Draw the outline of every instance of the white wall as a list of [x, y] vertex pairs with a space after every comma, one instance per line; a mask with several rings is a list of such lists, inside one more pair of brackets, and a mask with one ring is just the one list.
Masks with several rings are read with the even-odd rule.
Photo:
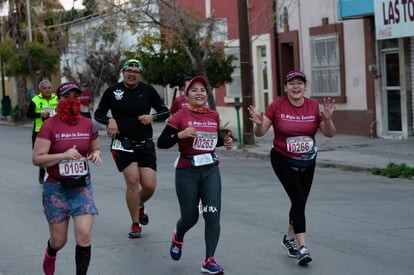
[[[299, 30], [300, 55], [301, 69], [306, 75], [310, 75], [310, 71], [311, 65], [309, 28], [321, 26], [322, 22], [322, 18], [328, 18], [328, 24], [343, 23], [344, 33], [345, 77], [347, 102], [343, 104], [337, 104], [337, 110], [367, 110], [366, 91], [365, 66], [365, 55], [363, 21], [359, 19], [341, 21], [338, 19], [337, 0], [308, 0], [304, 1], [296, 0], [285, 0], [288, 9], [289, 19], [289, 30]], [[308, 85], [308, 97], [312, 92], [310, 82]], [[279, 33], [283, 30], [279, 28]]]

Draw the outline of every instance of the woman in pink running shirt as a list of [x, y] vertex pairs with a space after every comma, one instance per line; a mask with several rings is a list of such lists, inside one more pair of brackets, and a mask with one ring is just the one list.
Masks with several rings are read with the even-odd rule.
[[51, 275], [55, 274], [55, 264], [57, 256], [57, 252], [66, 245], [70, 218], [72, 217], [76, 244], [75, 253], [76, 275], [86, 274], [89, 266], [91, 254], [91, 236], [94, 219], [94, 215], [98, 215], [98, 210], [95, 206], [88, 161], [98, 166], [102, 164], [100, 153], [98, 130], [91, 119], [81, 116], [79, 99], [81, 91], [74, 83], [63, 83], [57, 90], [58, 101], [57, 114], [44, 122], [36, 138], [33, 151], [32, 160], [34, 165], [45, 167], [47, 172], [43, 186], [42, 200], [44, 211], [49, 227], [50, 236], [48, 241], [43, 263], [44, 274]]
[[275, 99], [266, 110], [264, 114], [255, 111], [254, 106], [249, 106], [250, 119], [255, 124], [254, 131], [255, 136], [263, 136], [273, 126], [274, 135], [273, 144], [270, 155], [273, 169], [284, 188], [291, 202], [288, 231], [281, 243], [290, 257], [298, 258], [298, 265], [305, 265], [312, 261], [309, 250], [305, 241], [306, 226], [305, 209], [307, 200], [311, 189], [315, 168], [315, 162], [318, 150], [315, 140], [315, 135], [318, 129], [327, 137], [333, 137], [336, 131], [332, 116], [336, 106], [334, 100], [330, 98], [324, 99], [322, 104], [315, 100], [305, 97], [306, 88], [306, 77], [301, 71], [291, 71], [286, 76], [284, 89], [286, 96]]
[[169, 119], [168, 123], [159, 137], [157, 143], [158, 147], [164, 149], [169, 148], [178, 143], [180, 155], [176, 164], [175, 181], [176, 192], [180, 207], [180, 217], [176, 224], [170, 247], [170, 255], [172, 259], [177, 261], [181, 258], [184, 241], [184, 236], [197, 222], [201, 213], [205, 221], [205, 258], [202, 263], [201, 271], [210, 274], [220, 274], [224, 272], [222, 267], [216, 263], [214, 256], [219, 239], [220, 233], [221, 191], [221, 178], [219, 170], [219, 161], [215, 151], [216, 146], [223, 146], [230, 151], [232, 147], [232, 139], [229, 132], [224, 138], [219, 136], [219, 115], [217, 111], [207, 108], [206, 103], [208, 95], [207, 82], [204, 77], [196, 76], [190, 82], [185, 91], [186, 98], [189, 104], [187, 107], [180, 109]]

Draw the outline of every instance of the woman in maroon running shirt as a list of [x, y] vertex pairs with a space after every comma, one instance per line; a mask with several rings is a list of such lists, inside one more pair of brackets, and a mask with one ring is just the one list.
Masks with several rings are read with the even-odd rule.
[[224, 145], [227, 150], [232, 149], [232, 139], [229, 132], [224, 138], [219, 136], [219, 115], [217, 111], [206, 108], [208, 93], [206, 79], [200, 76], [195, 76], [190, 82], [185, 90], [185, 93], [189, 106], [179, 109], [170, 119], [158, 139], [158, 148], [169, 148], [178, 143], [180, 156], [176, 164], [175, 184], [177, 197], [179, 202], [181, 217], [177, 222], [170, 247], [170, 254], [173, 260], [178, 261], [181, 257], [184, 240], [184, 236], [197, 222], [201, 213], [205, 220], [205, 257], [200, 271], [211, 274], [223, 274], [223, 268], [217, 264], [214, 255], [219, 240], [220, 230], [221, 196], [221, 178], [218, 166], [219, 162], [215, 152], [215, 147]]
[[34, 165], [46, 167], [46, 174], [42, 195], [44, 212], [49, 225], [50, 236], [48, 241], [43, 263], [43, 270], [46, 275], [53, 275], [55, 271], [55, 264], [58, 251], [63, 248], [67, 241], [69, 222], [71, 216], [73, 220], [76, 245], [75, 251], [76, 275], [86, 274], [89, 266], [91, 254], [91, 234], [95, 215], [99, 214], [95, 205], [90, 176], [89, 161], [97, 165], [101, 165], [98, 130], [91, 119], [81, 116], [80, 111], [80, 102], [79, 98], [81, 91], [74, 83], [65, 83], [58, 88], [56, 93], [59, 101], [57, 109], [57, 114], [44, 122], [37, 136], [34, 146], [32, 160]]
[[319, 128], [326, 137], [333, 137], [336, 131], [332, 118], [335, 107], [334, 100], [324, 98], [322, 106], [318, 101], [305, 97], [306, 87], [306, 77], [301, 71], [290, 71], [285, 78], [285, 90], [286, 96], [274, 100], [266, 110], [264, 114], [256, 112], [253, 106], [249, 106], [250, 120], [255, 123], [254, 134], [258, 137], [262, 136], [273, 126], [274, 135], [273, 144], [270, 155], [273, 169], [288, 195], [291, 202], [288, 231], [282, 241], [282, 247], [286, 249], [289, 256], [298, 258], [298, 265], [305, 265], [312, 261], [309, 250], [305, 242], [306, 224], [305, 211], [306, 203], [310, 192], [314, 174], [317, 151], [315, 135]]

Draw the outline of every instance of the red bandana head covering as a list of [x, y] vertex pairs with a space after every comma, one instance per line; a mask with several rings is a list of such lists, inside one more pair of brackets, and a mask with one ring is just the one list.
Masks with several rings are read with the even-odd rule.
[[61, 99], [61, 100], [58, 105], [57, 110], [57, 114], [62, 121], [70, 125], [74, 125], [78, 123], [80, 120], [80, 99], [78, 98], [68, 98], [66, 99]]

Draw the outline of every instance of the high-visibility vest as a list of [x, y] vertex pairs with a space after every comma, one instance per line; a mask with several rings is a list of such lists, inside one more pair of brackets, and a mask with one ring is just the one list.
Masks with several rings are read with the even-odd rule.
[[[33, 97], [32, 100], [34, 102], [35, 106], [35, 113], [41, 114], [44, 111], [48, 111], [51, 115], [52, 116], [56, 114], [56, 109], [58, 105], [58, 97], [54, 94], [52, 94], [49, 100], [45, 99], [42, 95], [40, 92], [39, 94]], [[43, 121], [41, 117], [37, 118], [35, 118], [34, 123], [34, 131], [38, 133], [43, 123]]]

